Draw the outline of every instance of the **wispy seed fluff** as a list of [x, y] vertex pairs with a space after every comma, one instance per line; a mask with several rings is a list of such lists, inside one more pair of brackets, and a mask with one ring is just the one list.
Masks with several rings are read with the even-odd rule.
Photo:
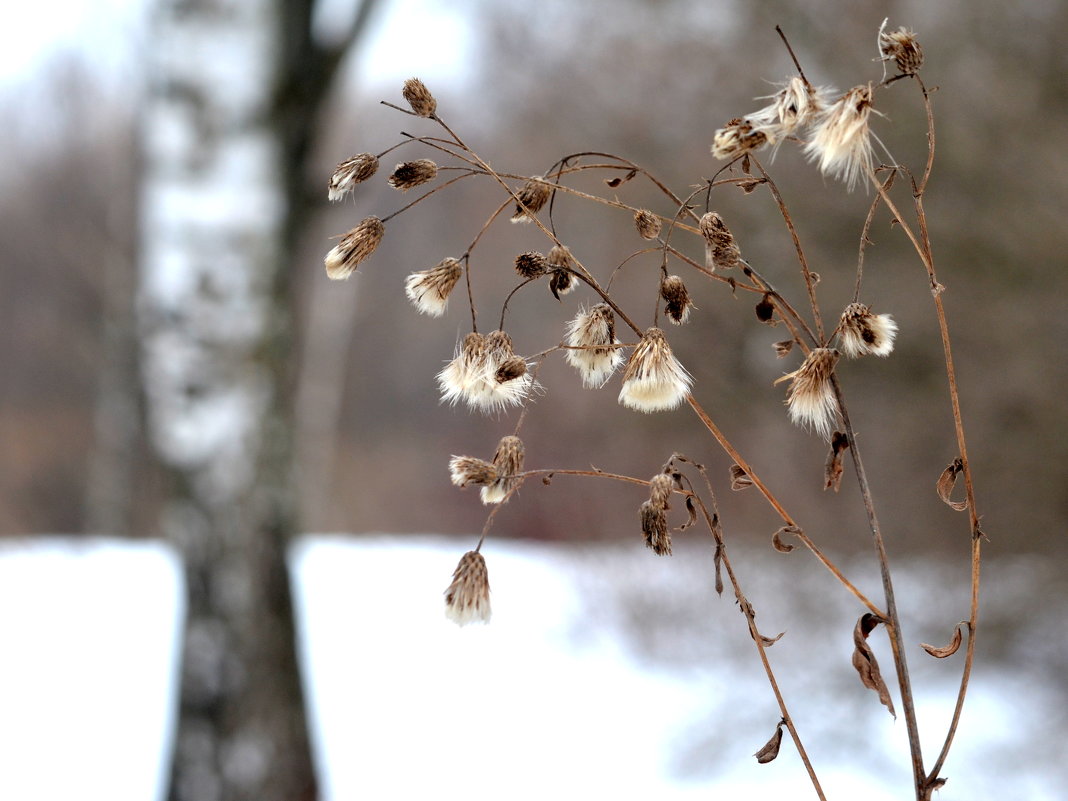
[[879, 31], [877, 42], [880, 55], [879, 60], [883, 62], [894, 61], [900, 73], [910, 75], [916, 73], [922, 66], [924, 59], [923, 51], [914, 33], [901, 26], [897, 31], [887, 32], [886, 26], [889, 19], [884, 19]]
[[484, 558], [476, 551], [470, 551], [463, 556], [455, 569], [452, 582], [445, 592], [446, 617], [461, 626], [471, 623], [489, 623], [491, 616], [488, 575]]
[[411, 78], [405, 81], [402, 90], [402, 95], [409, 104], [412, 110], [417, 116], [429, 118], [436, 114], [436, 100], [423, 82], [417, 78]]
[[328, 277], [334, 280], [345, 280], [357, 269], [359, 264], [373, 253], [381, 241], [384, 234], [384, 225], [378, 217], [370, 216], [362, 221], [354, 228], [342, 237], [338, 245], [331, 249], [323, 260]]
[[736, 118], [726, 124], [724, 128], [719, 129], [715, 132], [711, 151], [714, 157], [721, 159], [733, 159], [760, 148], [769, 143], [768, 133], [748, 120]]
[[688, 291], [682, 279], [677, 275], [669, 275], [662, 281], [660, 291], [661, 296], [665, 301], [665, 312], [673, 324], [680, 325], [686, 322], [693, 307]]
[[872, 158], [872, 149], [869, 119], [872, 108], [872, 90], [870, 85], [856, 86], [847, 92], [820, 114], [811, 132], [810, 138], [804, 149], [810, 160], [818, 161], [821, 172], [843, 180], [851, 191], [858, 179], [870, 169]]
[[503, 502], [508, 495], [518, 484], [520, 480], [515, 477], [522, 472], [525, 453], [524, 445], [518, 437], [512, 436], [505, 436], [500, 441], [493, 460], [493, 465], [497, 475], [496, 479], [481, 488], [481, 499], [484, 504], [495, 504]]
[[462, 399], [471, 407], [486, 412], [495, 412], [511, 405], [521, 405], [537, 386], [524, 360], [514, 354], [511, 340], [507, 333], [497, 330], [485, 336], [472, 332], [465, 337], [456, 355], [437, 376], [443, 400], [453, 404]]
[[491, 484], [497, 480], [498, 476], [496, 467], [491, 463], [484, 460], [468, 456], [455, 456], [449, 461], [450, 479], [454, 485], [463, 488], [470, 484], [485, 486]]
[[388, 179], [389, 185], [403, 192], [433, 180], [437, 176], [438, 170], [436, 163], [429, 159], [420, 159], [398, 164]]
[[613, 311], [607, 303], [600, 303], [586, 310], [582, 310], [569, 322], [566, 333], [566, 344], [573, 348], [566, 351], [565, 360], [578, 370], [586, 388], [599, 388], [604, 384], [623, 360], [622, 349], [602, 346], [619, 344], [615, 336], [615, 320]]
[[646, 331], [627, 364], [623, 378], [623, 384], [618, 401], [629, 408], [645, 412], [650, 412], [675, 408], [685, 399], [692, 382], [691, 377], [674, 356], [663, 333], [659, 328], [651, 327]]
[[405, 287], [407, 296], [420, 312], [437, 317], [443, 315], [447, 308], [449, 295], [463, 275], [463, 269], [459, 260], [449, 257], [430, 270], [414, 272], [407, 277]]
[[645, 209], [641, 209], [635, 213], [634, 218], [635, 227], [642, 238], [648, 240], [655, 240], [660, 234], [662, 226], [661, 220], [655, 214], [650, 211]]
[[779, 144], [784, 137], [791, 135], [814, 120], [819, 113], [826, 107], [828, 90], [822, 88], [818, 89], [799, 76], [794, 76], [782, 84], [780, 91], [769, 97], [774, 102], [748, 116], [746, 120], [765, 132], [772, 144]]
[[843, 353], [852, 359], [868, 354], [886, 357], [892, 352], [898, 327], [896, 323], [889, 314], [874, 315], [867, 306], [860, 303], [854, 303], [847, 306], [841, 317], [840, 328], [840, 346]]
[[338, 164], [329, 181], [328, 196], [329, 201], [336, 201], [341, 199], [355, 188], [355, 185], [367, 180], [375, 174], [379, 165], [377, 157], [369, 153], [361, 153]]
[[541, 210], [549, 200], [551, 193], [550, 185], [545, 182], [543, 176], [536, 176], [527, 180], [515, 193], [519, 201], [511, 218], [512, 223], [523, 222], [529, 222], [535, 214]]
[[835, 425], [838, 407], [831, 380], [839, 355], [838, 350], [827, 348], [816, 348], [809, 353], [799, 369], [780, 378], [775, 383], [790, 380], [786, 402], [790, 418], [795, 424], [810, 429], [824, 439], [829, 439]]
[[700, 218], [699, 227], [706, 246], [706, 265], [711, 269], [730, 269], [738, 264], [740, 257], [740, 250], [735, 241], [733, 236], [718, 213], [714, 212], [707, 212]]

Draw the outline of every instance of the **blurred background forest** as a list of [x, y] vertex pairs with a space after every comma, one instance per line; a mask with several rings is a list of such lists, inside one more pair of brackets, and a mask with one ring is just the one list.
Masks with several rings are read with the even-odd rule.
[[[361, 186], [355, 201], [328, 209], [323, 186], [335, 163], [359, 150], [383, 151], [411, 121], [377, 104], [398, 97], [407, 56], [429, 60], [428, 80], [450, 122], [497, 168], [534, 175], [565, 153], [594, 148], [641, 162], [679, 192], [719, 169], [707, 151], [713, 130], [791, 70], [773, 27], [783, 25], [814, 82], [844, 87], [878, 76], [872, 34], [884, 16], [915, 29], [927, 47], [926, 80], [936, 86], [937, 163], [928, 198], [936, 256], [945, 283], [980, 500], [992, 551], [1065, 553], [1066, 439], [1060, 432], [1067, 372], [1062, 353], [1068, 171], [1061, 133], [1066, 114], [1065, 53], [1053, 35], [1068, 19], [1065, 4], [886, 3], [875, 12], [831, 2], [681, 3], [649, 2], [465, 3], [405, 17], [404, 2], [389, 12], [403, 20], [395, 41], [375, 43], [376, 60], [349, 57], [321, 115], [308, 191], [318, 193], [291, 272], [301, 356], [298, 437], [303, 527], [310, 531], [470, 532], [482, 526], [481, 505], [449, 484], [445, 466], [449, 453], [486, 454], [510, 425], [439, 405], [433, 377], [465, 328], [455, 312], [443, 323], [416, 316], [402, 297], [403, 276], [436, 263], [468, 242], [497, 197], [484, 186], [461, 185], [446, 203], [426, 203], [399, 219], [375, 257], [346, 285], [328, 285], [320, 264], [330, 239], [367, 215], [399, 208], [403, 198], [380, 182]], [[136, 354], [127, 341], [136, 291], [139, 57], [146, 47], [132, 10], [128, 31], [105, 47], [129, 49], [121, 67], [99, 68], [92, 46], [55, 55], [34, 74], [7, 85], [0, 101], [3, 140], [0, 297], [3, 340], [0, 394], [0, 534], [107, 532], [150, 535], [161, 488], [144, 439]], [[849, 366], [874, 479], [895, 549], [960, 547], [933, 492], [915, 495], [954, 456], [932, 310], [914, 299], [920, 269], [884, 218], [877, 223], [869, 256], [871, 299], [901, 322], [898, 352], [884, 364]], [[698, 289], [699, 314], [675, 346], [697, 377], [696, 393], [745, 449], [769, 453], [760, 464], [802, 517], [834, 548], [866, 547], [859, 504], [823, 499], [817, 489], [823, 456], [808, 437], [784, 424], [770, 344], [780, 332], [758, 325], [747, 302], [712, 289]], [[551, 392], [537, 403], [526, 426], [531, 466], [599, 467], [645, 476], [676, 448], [725, 469], [683, 414], [638, 417], [618, 407], [611, 392], [583, 392], [560, 364], [549, 364], [544, 380]], [[865, 195], [824, 186], [788, 147], [773, 166], [832, 307], [847, 290], [863, 218]], [[573, 540], [633, 537], [633, 505], [625, 489], [560, 481], [549, 490], [530, 489], [499, 525], [500, 536]], [[731, 224], [748, 258], [782, 283], [794, 278], [789, 243], [763, 198], [722, 193], [713, 203]], [[628, 221], [573, 204], [560, 211], [569, 236], [593, 264], [614, 265], [629, 252]], [[907, 86], [882, 94], [876, 129], [899, 161], [918, 164], [924, 150], [921, 107]], [[571, 306], [521, 298], [512, 316], [519, 351], [533, 352], [552, 343]], [[499, 292], [507, 290], [514, 253], [542, 245], [536, 232], [498, 225], [483, 247], [480, 263], [499, 266]], [[773, 521], [747, 497], [729, 512], [746, 529], [763, 530]], [[620, 196], [637, 205], [643, 189], [625, 185]]]
[[[440, 404], [435, 376], [469, 326], [460, 302], [441, 321], [418, 315], [403, 296], [404, 277], [460, 253], [501, 200], [499, 187], [470, 180], [391, 221], [381, 247], [348, 283], [328, 282], [321, 261], [332, 240], [370, 214], [384, 216], [410, 200], [384, 183], [391, 162], [343, 204], [328, 205], [325, 184], [336, 163], [360, 151], [382, 152], [404, 132], [435, 133], [429, 125], [384, 107], [412, 74], [429, 84], [445, 120], [496, 169], [521, 175], [540, 174], [563, 155], [580, 151], [611, 152], [641, 164], [681, 195], [720, 169], [708, 151], [714, 129], [749, 109], [793, 68], [773, 28], [783, 26], [810, 80], [842, 89], [881, 77], [873, 43], [882, 19], [914, 29], [927, 52], [923, 74], [933, 93], [938, 155], [925, 203], [953, 341], [980, 512], [991, 561], [1034, 555], [1053, 565], [1068, 555], [1062, 520], [1068, 509], [1068, 439], [1061, 430], [1068, 375], [1064, 357], [1068, 183], [1063, 131], [1068, 123], [1068, 54], [1056, 33], [1068, 29], [1068, 3], [1034, 2], [1018, 7], [990, 2], [887, 3], [641, 0], [523, 3], [513, 0], [278, 1], [305, 24], [282, 60], [307, 83], [279, 90], [287, 203], [272, 281], [266, 339], [248, 351], [278, 389], [260, 409], [264, 446], [239, 467], [207, 456], [205, 470], [149, 433], [161, 362], [145, 342], [169, 325], [206, 337], [248, 321], [234, 314], [213, 329], [146, 278], [146, 267], [169, 247], [158, 240], [159, 113], [168, 99], [158, 80], [171, 51], [157, 39], [160, 23], [211, 5], [230, 10], [250, 3], [163, 1], [108, 5], [108, 14], [0, 85], [0, 259], [0, 536], [167, 536], [185, 559], [191, 598], [272, 585], [232, 606], [264, 612], [265, 628], [272, 652], [243, 652], [239, 659], [290, 682], [276, 690], [299, 707], [288, 584], [276, 574], [294, 534], [312, 532], [472, 535], [486, 519], [476, 493], [451, 486], [446, 465], [452, 453], [489, 457], [515, 416], [486, 417]], [[870, 233], [864, 300], [900, 323], [896, 350], [888, 360], [861, 360], [841, 367], [891, 556], [946, 572], [928, 583], [967, 581], [966, 526], [934, 493], [935, 478], [956, 455], [938, 333], [921, 266], [882, 211]], [[840, 494], [822, 493], [824, 446], [787, 421], [775, 379], [794, 365], [776, 359], [771, 344], [787, 335], [757, 322], [751, 297], [691, 281], [697, 311], [684, 329], [671, 332], [674, 350], [695, 377], [695, 395], [819, 544], [843, 561], [869, 552], [869, 535], [857, 493], [847, 479]], [[586, 391], [563, 360], [549, 360], [538, 377], [545, 386], [523, 426], [528, 468], [598, 468], [646, 478], [678, 450], [707, 465], [724, 489], [729, 461], [686, 413], [639, 415], [616, 403], [617, 384]], [[870, 196], [825, 180], [788, 145], [770, 167], [797, 224], [828, 315], [850, 299], [860, 231]], [[640, 542], [635, 488], [559, 477], [548, 487], [530, 485], [496, 517], [493, 537], [574, 545]], [[792, 245], [765, 193], [722, 191], [712, 197], [750, 262], [803, 307]], [[640, 651], [658, 658], [709, 661], [716, 656], [663, 640], [653, 622], [669, 612], [682, 632], [703, 600], [664, 610], [662, 597], [619, 583], [603, 588], [591, 569], [591, 605], [619, 622]], [[640, 246], [628, 216], [561, 197], [555, 211], [560, 237], [601, 277]], [[501, 220], [475, 253], [487, 320], [515, 282], [515, 254], [547, 246], [538, 231]], [[874, 129], [898, 161], [918, 167], [926, 156], [924, 111], [913, 86], [904, 81], [878, 95]], [[508, 328], [521, 355], [556, 345], [578, 302], [527, 290], [510, 305]], [[984, 617], [983, 654], [1015, 665], [1028, 648], [1015, 628], [1030, 603], [1016, 573], [991, 582], [1015, 600]], [[730, 536], [763, 544], [780, 523], [755, 494], [722, 492], [719, 498]], [[1031, 667], [1063, 695], [1064, 645], [1051, 639]], [[610, 191], [596, 178], [582, 187], [672, 214], [639, 180]], [[1064, 577], [1056, 570], [1040, 577], [1048, 618], [1063, 622]], [[233, 614], [190, 601], [185, 673], [207, 641], [196, 637], [196, 615]], [[631, 270], [619, 284], [624, 303], [650, 304], [640, 270]], [[219, 433], [186, 426], [186, 446]], [[212, 385], [183, 387], [191, 409]], [[231, 187], [222, 207], [242, 206], [242, 186]], [[220, 252], [222, 272], [243, 257]], [[434, 154], [407, 148], [395, 161]], [[202, 673], [227, 676], [222, 659]], [[211, 799], [193, 785], [183, 797]], [[263, 467], [275, 449], [284, 465]], [[371, 15], [353, 26], [357, 6]]]

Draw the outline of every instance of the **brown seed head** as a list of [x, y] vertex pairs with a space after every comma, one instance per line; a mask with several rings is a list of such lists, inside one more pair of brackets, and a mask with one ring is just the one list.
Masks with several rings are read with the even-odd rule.
[[330, 179], [328, 191], [328, 200], [333, 201], [340, 200], [348, 193], [353, 190], [356, 184], [365, 181], [374, 175], [378, 168], [379, 164], [377, 157], [369, 153], [361, 153], [347, 160], [339, 163]]
[[713, 269], [730, 269], [738, 264], [740, 256], [740, 251], [731, 233], [718, 213], [714, 212], [707, 212], [700, 218], [699, 227], [706, 244], [706, 265]]
[[516, 196], [520, 202], [516, 206], [515, 211], [511, 219], [512, 223], [521, 222], [529, 222], [533, 215], [540, 211], [548, 201], [551, 195], [550, 185], [540, 176], [536, 176], [529, 179], [516, 192]]
[[453, 456], [449, 464], [450, 474], [452, 483], [462, 488], [469, 484], [484, 485], [492, 484], [498, 477], [497, 470], [494, 465], [481, 459], [468, 456]]
[[441, 316], [446, 310], [449, 296], [463, 274], [463, 269], [459, 260], [450, 257], [445, 259], [432, 269], [413, 273], [406, 278], [406, 293], [409, 299], [420, 312], [433, 316]]
[[674, 324], [680, 325], [687, 320], [693, 304], [683, 280], [678, 275], [670, 275], [661, 282], [661, 297], [666, 301], [665, 312]]
[[848, 357], [853, 358], [868, 354], [887, 357], [892, 351], [897, 330], [897, 324], [889, 314], [874, 315], [867, 306], [860, 303], [854, 303], [847, 306], [841, 317], [839, 332], [841, 349]]
[[577, 264], [569, 249], [563, 245], [554, 245], [547, 254], [546, 259], [550, 266], [569, 269], [575, 269]]
[[357, 268], [359, 264], [373, 253], [378, 246], [384, 234], [384, 225], [378, 217], [370, 216], [361, 221], [357, 226], [342, 237], [338, 245], [331, 249], [325, 258], [324, 263], [328, 277], [334, 280], [347, 279]]
[[639, 513], [646, 546], [653, 550], [658, 556], [671, 555], [671, 540], [667, 522], [666, 510], [657, 506], [650, 501], [646, 501], [641, 504]]
[[662, 225], [660, 219], [650, 211], [642, 209], [635, 213], [634, 218], [634, 223], [639, 234], [643, 239], [650, 240], [656, 239], [660, 234]]
[[549, 265], [544, 255], [536, 251], [532, 251], [518, 255], [515, 260], [515, 268], [517, 273], [522, 277], [526, 279], [533, 279], [546, 274], [549, 269]]
[[476, 551], [470, 551], [463, 556], [455, 569], [452, 582], [445, 592], [446, 616], [461, 626], [473, 622], [488, 623], [491, 617], [488, 574], [484, 558]]
[[492, 463], [497, 471], [497, 479], [491, 484], [484, 487], [481, 492], [481, 497], [484, 504], [501, 503], [518, 484], [520, 480], [515, 477], [522, 472], [525, 453], [525, 449], [521, 440], [515, 436], [505, 436], [500, 441]]
[[716, 131], [711, 149], [714, 156], [720, 159], [734, 159], [768, 144], [768, 137], [765, 131], [753, 125], [751, 121], [735, 118], [724, 127]]
[[437, 176], [438, 168], [436, 163], [429, 159], [420, 159], [398, 164], [388, 179], [388, 183], [393, 187], [403, 192], [433, 180]]
[[669, 508], [669, 500], [675, 486], [675, 482], [671, 475], [665, 473], [661, 473], [651, 478], [650, 485], [650, 492], [649, 503], [657, 508], [665, 510]]
[[885, 20], [878, 36], [878, 43], [881, 61], [894, 61], [900, 73], [908, 75], [914, 74], [921, 68], [924, 58], [923, 51], [914, 33], [903, 27], [893, 32], [885, 31]]
[[646, 330], [640, 342], [632, 354], [624, 372], [622, 389], [619, 395], [619, 402], [630, 408], [646, 412], [676, 408], [687, 396], [693, 380], [674, 356], [662, 331], [658, 328], [653, 327]]
[[442, 394], [442, 400], [454, 404], [462, 398], [470, 401], [471, 394], [479, 390], [482, 383], [489, 349], [485, 337], [477, 332], [471, 332], [465, 336], [455, 356], [437, 376], [438, 383]]
[[513, 355], [502, 360], [497, 367], [494, 376], [497, 383], [503, 383], [523, 376], [529, 371], [525, 360], [518, 356]]
[[838, 406], [831, 379], [840, 354], [837, 350], [829, 348], [814, 348], [797, 370], [775, 381], [791, 380], [786, 401], [791, 419], [794, 423], [811, 429], [825, 440], [830, 438], [838, 411]]
[[550, 281], [550, 290], [557, 299], [562, 295], [567, 294], [575, 288], [575, 281], [573, 275], [569, 272], [563, 269], [554, 269]]
[[435, 99], [422, 81], [417, 78], [409, 78], [403, 85], [402, 94], [416, 115], [428, 118], [435, 117], [437, 104]]
[[580, 311], [567, 327], [566, 342], [573, 347], [566, 351], [565, 359], [581, 373], [584, 386], [594, 388], [602, 386], [623, 359], [622, 349], [597, 346], [616, 344], [614, 314], [608, 303], [600, 303], [587, 310]]

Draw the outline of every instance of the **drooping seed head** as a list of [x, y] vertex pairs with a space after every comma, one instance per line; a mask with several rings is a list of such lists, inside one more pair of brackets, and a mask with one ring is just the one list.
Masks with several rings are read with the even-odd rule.
[[459, 260], [449, 257], [430, 270], [415, 272], [408, 276], [405, 283], [406, 295], [420, 312], [437, 317], [446, 312], [449, 296], [463, 274], [463, 268]]
[[914, 33], [902, 27], [895, 31], [887, 32], [886, 27], [888, 20], [884, 20], [880, 29], [878, 37], [879, 60], [883, 62], [893, 61], [901, 74], [914, 75], [922, 66], [924, 59], [923, 50]]
[[628, 361], [623, 378], [623, 384], [618, 401], [629, 408], [645, 412], [650, 412], [675, 408], [685, 399], [692, 383], [691, 377], [674, 356], [662, 331], [654, 327], [647, 330]]
[[670, 508], [669, 503], [670, 498], [675, 486], [674, 480], [670, 474], [665, 473], [661, 473], [651, 478], [650, 485], [650, 490], [649, 503], [657, 508], [665, 510]]
[[673, 324], [680, 325], [686, 322], [693, 304], [683, 280], [678, 275], [671, 275], [662, 280], [660, 292], [661, 296], [666, 302], [665, 312]]
[[763, 147], [769, 142], [768, 133], [751, 122], [746, 120], [736, 118], [727, 123], [725, 127], [719, 129], [715, 132], [711, 150], [715, 158], [722, 159], [733, 159]]
[[813, 431], [824, 439], [829, 439], [837, 418], [838, 406], [831, 379], [840, 354], [837, 350], [829, 348], [815, 348], [808, 355], [798, 370], [783, 376], [775, 382], [790, 380], [786, 402], [792, 422]]
[[665, 510], [647, 500], [640, 505], [639, 515], [646, 546], [653, 550], [658, 556], [671, 555], [671, 539]]
[[357, 269], [358, 265], [375, 251], [384, 236], [384, 225], [377, 216], [369, 216], [341, 238], [340, 243], [330, 250], [324, 259], [324, 263], [328, 277], [334, 280], [345, 280]]
[[369, 153], [360, 153], [338, 164], [330, 179], [328, 191], [328, 200], [333, 201], [339, 200], [354, 189], [355, 185], [367, 180], [375, 174], [379, 165], [377, 157]]
[[655, 240], [660, 234], [662, 226], [661, 221], [655, 214], [645, 209], [641, 209], [635, 213], [634, 218], [635, 227], [642, 238], [648, 240]]
[[542, 176], [535, 176], [527, 180], [515, 193], [519, 201], [511, 218], [512, 223], [521, 222], [528, 222], [545, 206], [551, 195], [551, 188]]
[[471, 332], [465, 336], [454, 357], [438, 375], [437, 379], [442, 396], [442, 400], [454, 405], [461, 399], [467, 399], [476, 388], [481, 386], [486, 367], [488, 348], [485, 337], [477, 332]]
[[740, 250], [735, 241], [733, 236], [718, 213], [714, 212], [706, 212], [699, 221], [699, 228], [705, 241], [706, 249], [706, 265], [712, 269], [730, 269], [738, 264], [740, 257]]
[[525, 449], [521, 440], [515, 436], [505, 436], [500, 441], [493, 460], [493, 465], [497, 473], [497, 478], [491, 483], [483, 487], [481, 491], [481, 499], [484, 504], [494, 504], [503, 502], [511, 491], [518, 486], [520, 480], [516, 476], [522, 472], [525, 453]]
[[818, 162], [821, 172], [843, 180], [851, 191], [859, 177], [867, 173], [871, 167], [872, 149], [869, 120], [872, 109], [872, 90], [870, 85], [856, 86], [844, 94], [819, 115], [804, 150], [809, 159]]
[[571, 347], [566, 351], [565, 360], [580, 372], [585, 387], [598, 388], [604, 384], [623, 360], [622, 349], [602, 346], [617, 344], [614, 313], [608, 303], [600, 303], [586, 310], [582, 310], [569, 322], [566, 333], [566, 343]]
[[463, 556], [455, 569], [452, 582], [444, 593], [445, 597], [446, 615], [449, 619], [462, 626], [473, 622], [488, 623], [491, 617], [490, 590], [488, 579], [488, 572], [484, 558], [476, 551], [470, 551]]
[[482, 485], [490, 485], [498, 479], [497, 469], [493, 464], [477, 458], [468, 456], [453, 456], [449, 463], [450, 477], [453, 484], [462, 488], [469, 484]]
[[433, 180], [437, 177], [438, 169], [436, 163], [429, 159], [420, 159], [398, 164], [388, 179], [388, 183], [393, 187], [403, 192]]

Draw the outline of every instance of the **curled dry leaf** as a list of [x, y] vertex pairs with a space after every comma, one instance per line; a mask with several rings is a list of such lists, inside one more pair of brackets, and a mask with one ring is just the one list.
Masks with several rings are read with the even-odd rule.
[[773, 638], [763, 635], [759, 635], [759, 639], [761, 643], [764, 647], [770, 647], [780, 640], [784, 635], [785, 631], [781, 632]]
[[722, 596], [724, 585], [722, 578], [721, 564], [722, 562], [722, 552], [723, 548], [722, 543], [717, 542], [714, 558], [715, 576], [715, 589], [718, 595]]
[[688, 520], [679, 527], [679, 531], [684, 531], [696, 524], [697, 520], [697, 511], [692, 496], [687, 496], [685, 503], [688, 514]]
[[775, 309], [774, 303], [772, 302], [770, 294], [766, 293], [761, 300], [756, 306], [754, 310], [757, 318], [760, 322], [774, 324], [773, 320]]
[[542, 479], [543, 484], [547, 486], [550, 485], [555, 474], [551, 472], [544, 475]]
[[936, 486], [938, 494], [942, 501], [957, 511], [964, 511], [968, 505], [967, 500], [955, 502], [951, 500], [950, 496], [955, 486], [957, 477], [964, 469], [962, 460], [958, 457], [949, 465], [944, 470], [937, 481]]
[[896, 713], [887, 686], [882, 678], [878, 664], [874, 654], [867, 642], [867, 638], [871, 632], [883, 620], [870, 613], [865, 613], [858, 621], [854, 630], [854, 638], [855, 648], [852, 658], [852, 664], [857, 671], [864, 686], [877, 692], [880, 700], [896, 719]]
[[610, 187], [615, 188], [632, 179], [637, 174], [637, 170], [630, 170], [625, 176], [619, 177], [614, 177], [609, 179], [605, 179], [605, 184]]
[[797, 534], [802, 531], [796, 526], [788, 525], [780, 528], [773, 534], [772, 543], [775, 550], [781, 553], [788, 553], [795, 549], [794, 545], [787, 543], [782, 540], [782, 535]]
[[780, 748], [783, 735], [783, 727], [786, 721], [782, 720], [777, 725], [775, 732], [766, 744], [757, 752], [754, 754], [759, 764], [765, 764], [774, 760], [778, 755]]
[[939, 659], [946, 658], [956, 653], [962, 642], [962, 632], [961, 627], [967, 625], [967, 621], [963, 621], [956, 626], [951, 640], [946, 646], [940, 647], [933, 646], [925, 643], [921, 643], [921, 647], [929, 654], [934, 657]]
[[825, 481], [824, 490], [830, 489], [839, 492], [843, 471], [843, 454], [849, 447], [847, 435], [836, 430], [831, 437], [830, 450], [825, 467]]
[[794, 339], [790, 339], [773, 343], [773, 347], [775, 351], [777, 358], [783, 358], [790, 353], [794, 344]]
[[732, 491], [741, 491], [753, 485], [752, 479], [748, 475], [738, 464], [732, 464], [730, 468], [731, 488]]

